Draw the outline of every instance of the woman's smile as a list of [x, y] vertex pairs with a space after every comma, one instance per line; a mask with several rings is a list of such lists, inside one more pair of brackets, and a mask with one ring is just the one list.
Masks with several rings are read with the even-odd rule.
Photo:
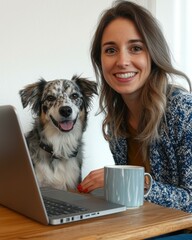
[[128, 72], [124, 73], [117, 73], [113, 75], [116, 77], [117, 81], [122, 82], [128, 82], [133, 80], [137, 73], [135, 72]]

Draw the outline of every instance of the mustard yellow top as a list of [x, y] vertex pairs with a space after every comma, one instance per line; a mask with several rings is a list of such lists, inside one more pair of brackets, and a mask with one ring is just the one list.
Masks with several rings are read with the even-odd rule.
[[127, 140], [128, 152], [128, 165], [144, 166], [143, 167], [145, 168], [145, 172], [150, 172], [150, 168], [149, 161], [143, 161], [141, 150], [141, 145], [137, 139], [134, 138], [137, 136], [137, 131], [129, 125], [128, 128], [129, 134], [130, 132], [130, 136]]

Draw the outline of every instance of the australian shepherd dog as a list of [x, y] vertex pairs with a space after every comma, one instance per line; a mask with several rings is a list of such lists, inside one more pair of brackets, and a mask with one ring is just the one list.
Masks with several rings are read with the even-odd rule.
[[83, 142], [82, 137], [87, 125], [87, 118], [91, 105], [94, 94], [97, 94], [97, 85], [94, 81], [90, 81], [84, 78], [73, 76], [71, 80], [65, 80], [63, 79], [48, 81], [41, 79], [37, 82], [28, 85], [23, 89], [19, 91], [22, 103], [24, 108], [29, 106], [34, 117], [34, 124], [32, 129], [26, 136], [28, 147], [33, 163], [38, 182], [41, 187], [51, 186], [52, 187], [65, 190], [75, 189], [81, 178], [81, 170], [83, 155]]

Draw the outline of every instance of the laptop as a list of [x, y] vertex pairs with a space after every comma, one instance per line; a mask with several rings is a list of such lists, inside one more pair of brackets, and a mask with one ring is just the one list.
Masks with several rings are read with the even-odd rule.
[[30, 156], [27, 145], [16, 109], [10, 105], [0, 106], [0, 204], [5, 206], [17, 212], [41, 223], [47, 225], [54, 225], [63, 224], [106, 215], [121, 212], [126, 210], [125, 206], [109, 202], [104, 199], [103, 193], [88, 194], [84, 194], [73, 192], [69, 192], [51, 188], [39, 188]]

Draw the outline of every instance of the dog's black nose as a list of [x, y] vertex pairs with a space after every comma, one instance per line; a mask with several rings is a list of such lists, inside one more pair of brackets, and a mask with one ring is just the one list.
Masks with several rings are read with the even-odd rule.
[[69, 117], [70, 116], [72, 112], [72, 108], [68, 106], [62, 106], [64, 107], [60, 107], [59, 111], [60, 115], [62, 115], [64, 117]]

